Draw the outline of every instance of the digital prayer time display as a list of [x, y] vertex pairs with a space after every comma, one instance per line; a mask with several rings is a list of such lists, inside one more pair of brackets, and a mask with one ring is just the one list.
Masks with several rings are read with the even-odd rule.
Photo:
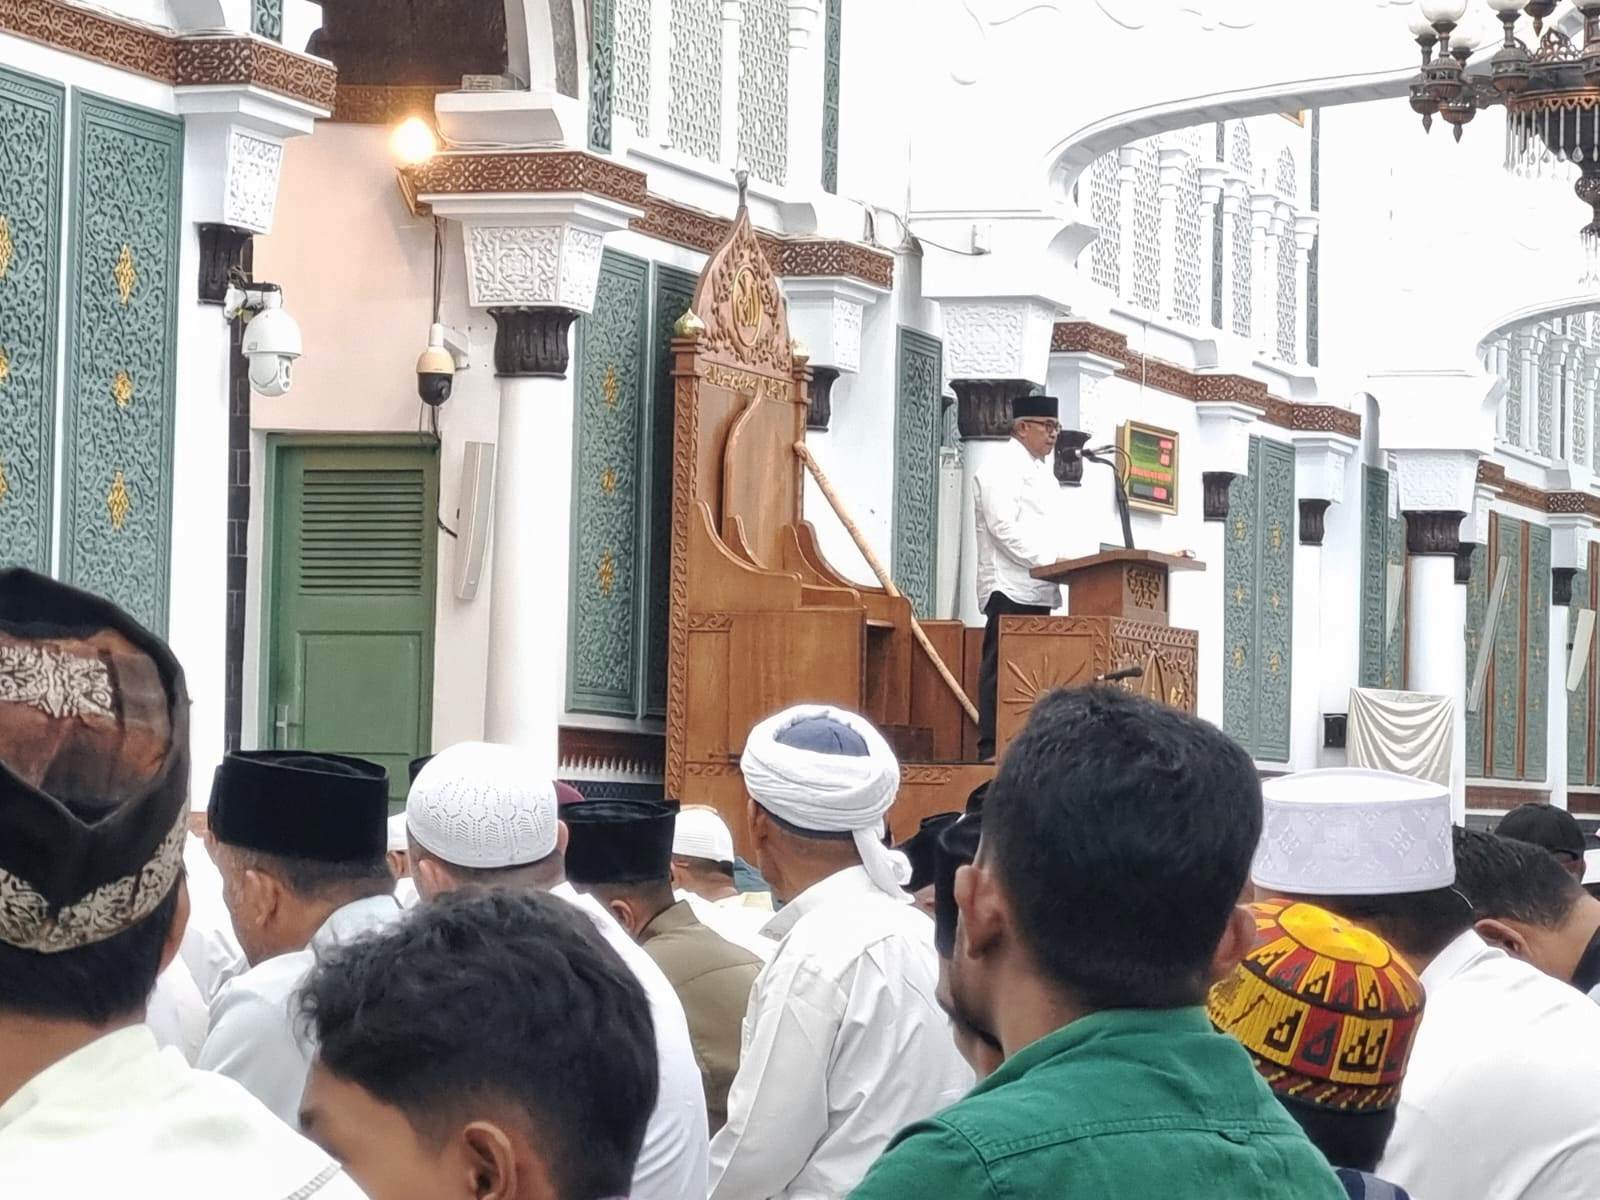
[[1178, 435], [1173, 432], [1129, 421], [1121, 429], [1121, 446], [1125, 456], [1123, 467], [1127, 474], [1127, 491], [1130, 504], [1141, 509], [1176, 515], [1178, 508]]

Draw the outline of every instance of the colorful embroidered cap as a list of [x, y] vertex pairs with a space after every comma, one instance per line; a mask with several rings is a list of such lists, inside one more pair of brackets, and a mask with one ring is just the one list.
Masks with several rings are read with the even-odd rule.
[[1394, 1108], [1424, 1006], [1424, 987], [1409, 965], [1381, 938], [1321, 908], [1305, 903], [1277, 901], [1252, 905], [1256, 926], [1256, 945], [1231, 975], [1211, 989], [1207, 1006], [1212, 1025], [1238, 1039], [1252, 1055], [1258, 1071], [1277, 1095], [1321, 1108], [1356, 1113]]

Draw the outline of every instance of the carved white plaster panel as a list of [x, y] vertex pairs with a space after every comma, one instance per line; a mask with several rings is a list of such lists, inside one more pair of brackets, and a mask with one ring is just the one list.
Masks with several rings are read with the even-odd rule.
[[1249, 432], [1252, 424], [1261, 417], [1261, 410], [1232, 401], [1198, 402], [1195, 407], [1198, 422], [1202, 469], [1206, 471], [1229, 472], [1239, 475], [1249, 474]]
[[278, 140], [236, 127], [230, 131], [227, 147], [226, 182], [223, 213], [224, 223], [262, 234], [270, 233], [273, 222], [284, 145]]
[[1408, 450], [1393, 453], [1399, 490], [1399, 505], [1402, 511], [1449, 511], [1472, 512], [1476, 491], [1478, 455], [1475, 451], [1451, 450]]
[[1356, 440], [1344, 437], [1319, 435], [1295, 438], [1296, 468], [1296, 495], [1302, 499], [1321, 499], [1336, 503], [1344, 502], [1347, 465], [1359, 447]]
[[1551, 566], [1555, 568], [1583, 570], [1587, 567], [1590, 523], [1587, 515], [1552, 515], [1549, 520], [1551, 536]]
[[951, 379], [1022, 379], [1041, 383], [1046, 376], [1054, 313], [1048, 306], [1027, 300], [947, 301], [944, 307], [946, 353]]
[[592, 309], [599, 273], [603, 243], [602, 235], [590, 230], [564, 225], [500, 226], [468, 225], [466, 235], [470, 304], [480, 307], [503, 305], [554, 305], [586, 313]]
[[844, 371], [856, 371], [860, 369], [862, 329], [864, 306], [856, 301], [835, 297], [832, 306], [832, 330], [835, 361], [833, 365]]

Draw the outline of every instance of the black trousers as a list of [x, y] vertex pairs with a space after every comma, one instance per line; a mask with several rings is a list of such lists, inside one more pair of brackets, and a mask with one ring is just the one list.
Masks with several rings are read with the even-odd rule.
[[992, 593], [984, 609], [987, 619], [983, 644], [979, 680], [979, 727], [978, 750], [979, 758], [986, 761], [995, 755], [1000, 617], [1007, 615], [1049, 615], [1053, 610], [1048, 606], [1022, 604], [997, 591]]

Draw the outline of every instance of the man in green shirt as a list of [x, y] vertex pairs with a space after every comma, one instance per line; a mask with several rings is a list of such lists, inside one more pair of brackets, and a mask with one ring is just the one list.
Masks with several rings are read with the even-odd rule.
[[957, 875], [958, 926], [945, 1001], [957, 1022], [998, 1043], [1005, 1057], [999, 1068], [953, 1108], [903, 1131], [852, 1194], [853, 1200], [924, 1200], [932, 1187], [942, 1200], [1045, 1196], [1056, 1200], [1144, 1200], [1157, 1195], [1196, 1200], [1345, 1200], [1346, 1192], [1323, 1157], [1277, 1103], [1238, 1042], [1213, 1030], [1202, 1007], [1210, 981], [1233, 968], [1255, 941], [1252, 916], [1238, 905], [1262, 828], [1261, 790], [1249, 756], [1212, 725], [1114, 688], [1054, 692], [1037, 704], [1022, 735], [1012, 743], [986, 801], [978, 858]]

